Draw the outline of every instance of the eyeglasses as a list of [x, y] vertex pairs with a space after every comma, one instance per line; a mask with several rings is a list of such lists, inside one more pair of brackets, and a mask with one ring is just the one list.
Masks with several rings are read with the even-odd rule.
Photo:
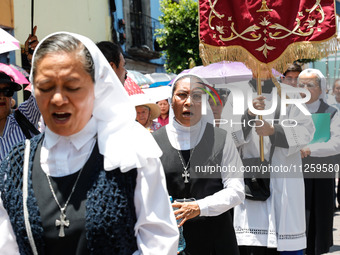
[[314, 88], [319, 86], [312, 83], [299, 83], [297, 86], [301, 88], [307, 87], [308, 88]]
[[296, 83], [298, 79], [296, 76], [296, 78], [290, 77], [284, 77], [284, 80], [289, 83]]
[[189, 93], [183, 92], [179, 92], [175, 94], [175, 98], [179, 100], [183, 101], [187, 100], [190, 95], [191, 100], [192, 100], [197, 103], [200, 103], [202, 100], [202, 94], [204, 93], [198, 92]]
[[5, 89], [0, 89], [0, 95], [2, 92], [4, 96], [7, 97], [12, 97], [14, 93], [14, 90], [13, 90], [9, 88], [3, 88]]

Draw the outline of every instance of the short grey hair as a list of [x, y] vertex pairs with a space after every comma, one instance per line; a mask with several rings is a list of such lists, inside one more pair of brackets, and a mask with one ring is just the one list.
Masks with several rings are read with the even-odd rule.
[[38, 48], [36, 52], [34, 57], [34, 61], [32, 64], [33, 70], [32, 68], [33, 81], [36, 74], [37, 66], [42, 59], [48, 54], [53, 54], [59, 52], [69, 53], [76, 52], [78, 56], [84, 67], [85, 71], [89, 73], [91, 77], [93, 82], [95, 82], [95, 73], [94, 62], [92, 57], [89, 51], [81, 41], [71, 35], [63, 33], [55, 34], [44, 40]]
[[320, 71], [316, 69], [309, 68], [304, 70], [299, 74], [298, 78], [298, 82], [301, 78], [299, 77], [305, 74], [312, 74], [316, 75], [315, 81], [316, 79], [317, 84], [322, 91], [322, 86], [321, 82], [324, 77], [321, 77], [320, 75]]

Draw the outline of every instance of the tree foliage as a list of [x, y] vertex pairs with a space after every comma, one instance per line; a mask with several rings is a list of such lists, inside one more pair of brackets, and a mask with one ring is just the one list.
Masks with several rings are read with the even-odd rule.
[[195, 61], [195, 65], [201, 65], [202, 62], [199, 56], [199, 46], [198, 23], [198, 3], [194, 0], [179, 0], [179, 4], [172, 0], [160, 0], [160, 7], [163, 14], [160, 18], [160, 22], [164, 27], [156, 30], [157, 40], [160, 46], [164, 49], [163, 53], [166, 59], [165, 69], [169, 72], [172, 72], [177, 74], [184, 70], [189, 68], [190, 61]]

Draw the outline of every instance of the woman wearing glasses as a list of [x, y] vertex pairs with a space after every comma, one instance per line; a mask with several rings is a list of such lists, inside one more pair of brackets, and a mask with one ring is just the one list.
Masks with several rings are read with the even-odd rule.
[[[0, 71], [0, 134], [2, 139], [0, 139], [0, 163], [2, 160], [9, 151], [13, 145], [25, 139], [26, 137], [15, 118], [14, 114], [12, 114], [12, 97], [15, 91], [18, 91], [22, 89], [22, 86], [15, 82], [13, 78], [5, 73]], [[40, 112], [38, 108], [35, 100], [33, 96], [32, 96], [20, 105], [18, 109], [23, 116], [36, 127], [37, 127], [40, 116]]]
[[[185, 74], [177, 77], [173, 84], [171, 104], [174, 113], [170, 112], [169, 124], [152, 133], [163, 152], [161, 159], [164, 168], [169, 195], [173, 197], [174, 201], [173, 208], [176, 209], [175, 214], [180, 226], [182, 226], [186, 244], [185, 254], [200, 255], [212, 254], [221, 255], [231, 254], [235, 255], [239, 254], [231, 218], [230, 209], [244, 201], [244, 187], [243, 180], [234, 176], [227, 168], [233, 166], [236, 171], [242, 166], [237, 150], [230, 136], [222, 129], [214, 128], [212, 124], [213, 116], [205, 92], [205, 82], [200, 78], [191, 74]], [[206, 110], [206, 114], [202, 114], [202, 110]], [[222, 168], [226, 171], [218, 171]]]

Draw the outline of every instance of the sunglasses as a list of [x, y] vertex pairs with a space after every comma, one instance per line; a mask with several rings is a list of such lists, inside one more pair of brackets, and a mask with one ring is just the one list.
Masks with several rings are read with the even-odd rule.
[[7, 97], [12, 97], [14, 94], [14, 90], [13, 90], [9, 88], [4, 88], [6, 89], [0, 89], [0, 95], [2, 92], [4, 96]]

